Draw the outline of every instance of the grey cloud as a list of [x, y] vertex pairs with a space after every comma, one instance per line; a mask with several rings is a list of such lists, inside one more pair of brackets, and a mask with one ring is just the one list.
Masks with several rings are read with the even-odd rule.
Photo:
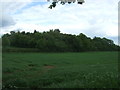
[[29, 3], [31, 2], [20, 2], [9, 0], [9, 2], [0, 2], [0, 11], [2, 14], [0, 16], [0, 27], [7, 27], [13, 25], [17, 24], [16, 23], [14, 19], [15, 18], [10, 15], [12, 15], [18, 10], [20, 9]]
[[0, 21], [0, 27], [6, 27], [11, 26], [16, 24], [16, 23], [12, 16], [6, 14], [2, 14], [2, 16], [0, 18], [1, 23]]

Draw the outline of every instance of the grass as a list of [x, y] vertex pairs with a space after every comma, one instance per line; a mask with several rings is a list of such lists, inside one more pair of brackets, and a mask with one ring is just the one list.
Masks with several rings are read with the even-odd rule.
[[3, 79], [3, 88], [26, 88], [24, 87], [33, 88], [117, 88], [119, 87], [118, 82], [118, 52], [85, 52], [83, 53], [3, 53]]

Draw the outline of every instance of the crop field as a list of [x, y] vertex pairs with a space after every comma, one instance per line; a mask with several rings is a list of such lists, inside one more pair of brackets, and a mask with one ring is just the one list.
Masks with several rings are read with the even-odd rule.
[[3, 53], [2, 59], [3, 75], [2, 83], [3, 83], [2, 87], [5, 88], [52, 88], [118, 88], [118, 52], [83, 52], [81, 53]]

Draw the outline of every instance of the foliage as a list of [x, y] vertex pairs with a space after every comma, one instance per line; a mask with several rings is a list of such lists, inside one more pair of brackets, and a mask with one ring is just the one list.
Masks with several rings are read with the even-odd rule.
[[91, 38], [86, 36], [85, 34], [81, 33], [78, 35], [65, 34], [61, 33], [59, 29], [54, 29], [56, 30], [52, 30], [45, 32], [41, 33], [35, 30], [33, 33], [22, 31], [23, 32], [18, 31], [18, 32], [13, 31], [12, 30], [10, 34], [5, 34], [2, 36], [3, 42], [3, 47], [9, 47], [24, 48], [28, 48], [39, 49], [40, 52], [74, 52], [91, 51], [117, 51], [119, 49], [120, 51], [120, 47], [114, 44], [115, 43], [111, 40], [106, 38], [94, 37], [92, 40]]
[[10, 41], [7, 35], [7, 34], [3, 36], [2, 39], [2, 45], [3, 47], [7, 47], [10, 46]]
[[[76, 0], [53, 0], [52, 4], [49, 6], [50, 9], [55, 8], [58, 2], [60, 2], [60, 4], [65, 5], [66, 3], [71, 4], [71, 3], [75, 3]], [[82, 4], [86, 1], [82, 0], [77, 0], [78, 5], [79, 4]]]

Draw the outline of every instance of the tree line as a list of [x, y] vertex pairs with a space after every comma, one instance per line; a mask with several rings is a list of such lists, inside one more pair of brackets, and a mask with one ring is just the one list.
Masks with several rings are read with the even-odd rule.
[[114, 44], [115, 43], [111, 40], [106, 38], [94, 37], [92, 40], [91, 38], [86, 36], [85, 34], [81, 33], [79, 35], [65, 34], [61, 33], [59, 29], [53, 29], [49, 31], [40, 32], [35, 30], [34, 31], [33, 33], [22, 31], [23, 32], [17, 31], [18, 32], [12, 31], [11, 30], [10, 34], [4, 34], [2, 37], [2, 44], [3, 48], [8, 47], [26, 48], [30, 48], [37, 49], [41, 52], [75, 52], [92, 51], [116, 51], [120, 50], [120, 47]]

